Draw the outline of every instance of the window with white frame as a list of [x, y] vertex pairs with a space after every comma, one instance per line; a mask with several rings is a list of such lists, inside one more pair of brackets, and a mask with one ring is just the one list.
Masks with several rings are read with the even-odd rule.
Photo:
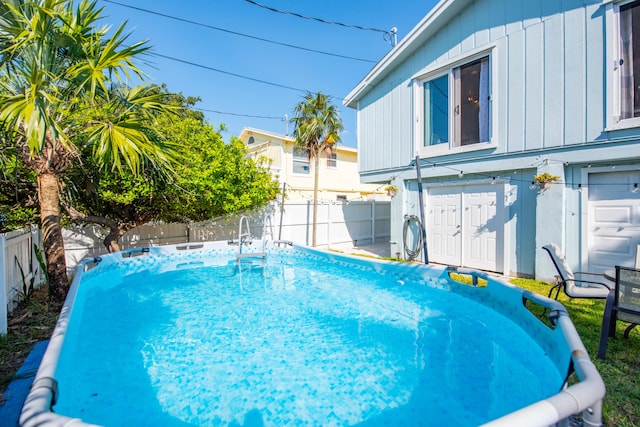
[[619, 12], [619, 54], [620, 58], [619, 63], [620, 68], [619, 73], [620, 87], [619, 91], [620, 103], [620, 119], [627, 119], [636, 117], [640, 117], [640, 73], [635, 73], [634, 70], [640, 70], [640, 0], [620, 5]]
[[607, 29], [606, 34], [605, 64], [612, 64], [605, 67], [606, 73], [606, 127], [611, 130], [640, 127], [640, 73], [634, 72], [640, 69], [640, 0], [603, 0], [603, 4]]
[[490, 80], [489, 57], [487, 56], [447, 69], [442, 73], [418, 80], [418, 98], [421, 102], [420, 109], [418, 139], [422, 139], [422, 148], [438, 147], [450, 148], [469, 146], [475, 144], [489, 142], [490, 136]]
[[309, 162], [309, 158], [307, 153], [305, 149], [300, 147], [294, 147], [293, 152], [293, 173], [300, 174], [310, 174]]
[[329, 155], [328, 155], [326, 160], [327, 168], [337, 168], [337, 153], [333, 152]]

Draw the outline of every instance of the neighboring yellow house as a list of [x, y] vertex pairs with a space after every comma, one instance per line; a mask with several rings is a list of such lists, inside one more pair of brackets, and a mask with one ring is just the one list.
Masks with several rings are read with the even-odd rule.
[[[309, 160], [305, 151], [296, 147], [294, 138], [290, 136], [268, 131], [251, 128], [244, 128], [239, 137], [248, 148], [251, 156], [255, 159], [262, 157], [268, 159], [271, 172], [279, 180], [280, 184], [286, 183], [286, 197], [290, 200], [311, 200], [313, 196], [314, 177], [313, 162]], [[357, 149], [337, 144], [331, 158], [320, 158], [318, 201], [390, 200], [384, 185], [361, 183], [358, 170]]]

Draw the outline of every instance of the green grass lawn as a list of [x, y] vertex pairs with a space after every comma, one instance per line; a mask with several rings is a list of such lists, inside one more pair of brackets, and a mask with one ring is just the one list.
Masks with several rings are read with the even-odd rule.
[[[628, 323], [618, 322], [617, 327], [616, 338], [609, 338], [605, 361], [596, 358], [598, 348], [602, 317], [604, 312], [604, 300], [584, 299], [571, 299], [561, 292], [559, 300], [566, 308], [590, 356], [604, 380], [606, 387], [606, 393], [603, 410], [604, 422], [605, 426], [628, 427], [635, 426], [640, 427], [640, 325], [630, 333], [629, 339], [623, 339], [623, 332]], [[511, 283], [521, 287], [546, 296], [550, 288], [550, 284], [527, 279], [512, 279]]]

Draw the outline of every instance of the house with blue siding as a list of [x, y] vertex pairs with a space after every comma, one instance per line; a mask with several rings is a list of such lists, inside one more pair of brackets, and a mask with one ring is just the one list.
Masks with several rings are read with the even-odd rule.
[[[470, 267], [507, 274], [552, 279], [555, 272], [541, 246], [552, 242], [558, 244], [576, 271], [602, 271], [618, 265], [633, 265], [640, 235], [640, 70], [640, 24], [640, 1], [590, 0], [442, 0], [369, 72], [345, 98], [344, 105], [356, 109], [360, 175], [363, 182], [392, 184], [400, 189], [392, 200], [391, 253], [406, 253], [419, 247], [406, 218], [423, 218], [426, 233], [428, 261]], [[535, 178], [545, 173], [557, 177], [547, 188], [539, 185]]]

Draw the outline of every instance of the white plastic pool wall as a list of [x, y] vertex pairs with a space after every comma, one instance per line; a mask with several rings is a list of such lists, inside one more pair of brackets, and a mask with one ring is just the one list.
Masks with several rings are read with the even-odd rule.
[[[522, 303], [524, 297], [546, 307], [557, 316], [556, 328], [543, 332], [545, 327], [538, 319], [526, 326], [537, 328], [541, 336], [551, 335], [547, 342], [540, 344], [550, 350], [560, 334], [567, 347], [553, 357], [553, 352], [549, 353], [557, 367], [562, 368], [560, 353], [570, 352], [573, 365], [580, 382], [564, 389], [555, 395], [485, 424], [489, 427], [521, 426], [525, 427], [570, 426], [568, 419], [573, 414], [582, 413], [584, 426], [601, 426], [602, 400], [605, 392], [604, 383], [588, 355], [564, 307], [555, 301], [528, 292], [514, 286], [503, 280], [491, 277], [484, 273], [470, 270], [462, 271], [487, 280], [488, 284], [483, 288], [476, 288], [451, 281], [447, 267], [418, 264], [410, 264], [375, 260], [323, 251], [297, 245], [291, 245], [295, 250], [304, 251], [325, 257], [336, 262], [355, 263], [381, 272], [390, 270], [409, 279], [417, 279], [431, 286], [442, 287], [464, 294], [474, 295], [481, 302], [489, 301], [491, 306], [506, 307], [527, 311], [523, 317], [532, 316]], [[87, 267], [99, 260], [91, 258], [84, 260], [77, 266], [70, 290], [22, 411], [19, 422], [22, 427], [50, 426], [54, 427], [75, 426], [94, 426], [80, 420], [53, 413], [51, 409], [55, 385], [54, 374], [79, 284]], [[149, 248], [148, 252], [152, 255], [186, 253], [193, 251], [194, 256], [203, 251], [227, 249], [231, 253], [237, 249], [224, 242], [209, 242], [200, 244], [175, 245]], [[125, 261], [130, 256], [141, 253], [142, 249], [134, 249], [100, 257], [102, 266]], [[255, 242], [243, 251], [261, 251], [264, 244]], [[274, 245], [269, 241], [266, 246], [271, 250]], [[491, 303], [492, 297], [499, 301]]]

